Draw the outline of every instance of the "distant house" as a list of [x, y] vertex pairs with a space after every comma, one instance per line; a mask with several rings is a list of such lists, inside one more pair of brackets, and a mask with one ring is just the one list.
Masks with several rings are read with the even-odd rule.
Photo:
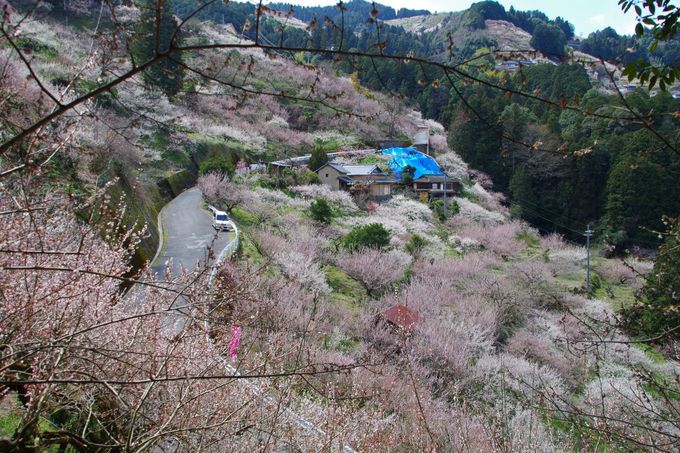
[[[290, 169], [300, 169], [308, 166], [312, 154], [299, 155], [301, 156], [290, 157], [280, 160], [269, 162], [269, 170], [273, 173], [281, 174], [283, 170]], [[377, 151], [374, 149], [361, 149], [363, 150], [340, 151], [327, 153], [328, 158], [331, 160], [337, 157], [343, 156], [350, 157], [360, 156], [369, 154], [373, 154]]]
[[496, 65], [494, 69], [497, 71], [504, 71], [515, 72], [519, 70], [520, 68], [520, 63], [517, 61], [509, 60], [511, 61], [505, 61]]
[[528, 66], [536, 64], [533, 60], [528, 59], [518, 60], [520, 61], [512, 60], [504, 61], [500, 63], [495, 65], [495, 71], [501, 71], [516, 72], [520, 70], [524, 66]]
[[320, 180], [324, 184], [328, 186], [333, 190], [345, 190], [355, 192], [365, 192], [372, 196], [377, 198], [388, 197], [391, 195], [391, 186], [398, 181], [391, 178], [376, 165], [344, 165], [336, 164], [331, 162], [323, 166], [317, 170]]
[[438, 174], [436, 175], [423, 175], [413, 181], [413, 188], [416, 193], [421, 193], [425, 192], [432, 196], [439, 197], [437, 196], [452, 195], [459, 193], [462, 184], [445, 174]]
[[381, 313], [381, 318], [390, 325], [403, 330], [408, 333], [412, 332], [415, 327], [423, 321], [423, 318], [416, 312], [403, 305], [395, 305]]
[[639, 86], [635, 84], [626, 84], [620, 87], [620, 89], [621, 93], [626, 94], [627, 94], [634, 92], [637, 88], [638, 90]]

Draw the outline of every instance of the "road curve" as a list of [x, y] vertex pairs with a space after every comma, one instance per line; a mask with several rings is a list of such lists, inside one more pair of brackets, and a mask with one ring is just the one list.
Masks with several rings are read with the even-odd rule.
[[[195, 187], [184, 192], [169, 203], [162, 209], [159, 218], [159, 228], [162, 224], [162, 240], [158, 254], [151, 266], [152, 271], [159, 276], [163, 275], [167, 261], [172, 259], [173, 267], [173, 275], [177, 275], [181, 270], [180, 266], [190, 269], [197, 265], [205, 265], [210, 250], [214, 260], [226, 246], [235, 236], [235, 232], [216, 232], [212, 226], [212, 218], [210, 212], [205, 208], [200, 190]], [[287, 406], [284, 411], [297, 425], [309, 432], [319, 434], [324, 438], [328, 437], [327, 433], [315, 423], [309, 421]], [[341, 443], [343, 453], [358, 453], [348, 445]], [[263, 392], [257, 384], [245, 381], [257, 394]], [[277, 401], [270, 396], [263, 393], [263, 402], [271, 404]], [[236, 375], [240, 374], [234, 366], [226, 364], [227, 371]], [[172, 322], [173, 329], [181, 330], [183, 323]]]
[[162, 226], [161, 249], [151, 266], [152, 271], [162, 278], [168, 260], [172, 260], [173, 266], [173, 275], [179, 274], [182, 268], [191, 269], [198, 265], [205, 265], [210, 251], [215, 258], [233, 237], [234, 232], [217, 232], [212, 226], [212, 218], [210, 212], [205, 208], [201, 193], [198, 188], [192, 188], [179, 195], [164, 207], [159, 216], [159, 222]]

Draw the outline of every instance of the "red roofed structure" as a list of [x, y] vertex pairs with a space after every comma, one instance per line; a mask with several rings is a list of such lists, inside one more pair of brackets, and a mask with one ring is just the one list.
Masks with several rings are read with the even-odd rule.
[[388, 322], [408, 332], [412, 331], [415, 326], [423, 321], [423, 318], [416, 312], [402, 305], [396, 305], [382, 312], [382, 317]]

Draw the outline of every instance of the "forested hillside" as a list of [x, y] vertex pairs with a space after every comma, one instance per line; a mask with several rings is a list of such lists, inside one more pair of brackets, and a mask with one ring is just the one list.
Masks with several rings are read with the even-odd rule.
[[[673, 181], [680, 169], [679, 157], [667, 148], [657, 134], [676, 143], [677, 120], [674, 115], [680, 105], [668, 92], [652, 97], [642, 88], [622, 98], [618, 95], [602, 93], [593, 88], [584, 68], [580, 65], [537, 65], [525, 69], [518, 75], [498, 74], [497, 81], [509, 87], [543, 93], [556, 104], [578, 100], [578, 107], [597, 116], [585, 116], [573, 110], [551, 107], [545, 103], [520, 96], [508, 97], [489, 87], [460, 87], [465, 102], [453, 100], [449, 142], [467, 161], [491, 175], [497, 188], [510, 195], [515, 213], [548, 231], [560, 230], [576, 238], [590, 222], [613, 244], [654, 246], [655, 231], [663, 230], [662, 215], [676, 216], [680, 211], [680, 193]], [[645, 116], [654, 126], [654, 132], [634, 120], [634, 115]]]
[[[316, 48], [339, 44], [337, 25], [343, 21], [352, 34], [344, 39], [346, 47], [377, 54], [409, 53], [415, 56], [466, 63], [453, 75], [446, 75], [439, 68], [389, 60], [343, 60], [339, 65], [345, 73], [356, 73], [362, 84], [390, 94], [403, 96], [417, 104], [424, 115], [449, 126], [449, 144], [473, 166], [490, 174], [498, 190], [508, 195], [515, 213], [545, 231], [558, 231], [577, 241], [589, 223], [595, 227], [599, 237], [620, 251], [633, 246], [653, 249], [659, 244], [657, 231], [663, 230], [662, 215], [677, 216], [680, 211], [680, 191], [671, 181], [678, 172], [680, 163], [677, 153], [668, 150], [667, 141], [677, 148], [677, 112], [680, 103], [669, 94], [630, 89], [620, 71], [573, 52], [566, 43], [574, 37], [572, 24], [562, 18], [551, 19], [539, 11], [517, 11], [492, 1], [480, 2], [462, 12], [438, 15], [434, 21], [425, 16], [426, 28], [408, 27], [422, 19], [416, 17], [392, 19], [396, 13], [388, 8], [384, 15], [378, 5], [376, 19], [387, 20], [378, 39], [376, 25], [361, 19], [370, 13], [367, 2], [353, 1], [346, 4], [346, 14], [336, 8], [302, 8], [299, 18], [328, 17], [333, 25], [315, 26], [310, 37]], [[673, 64], [676, 41], [664, 42], [652, 52], [647, 51], [652, 37], [621, 37], [605, 29], [583, 40], [581, 49], [615, 64], [619, 57], [625, 64], [638, 59]], [[507, 31], [494, 35], [501, 20], [527, 35], [522, 39], [512, 38]], [[501, 65], [506, 60], [524, 60], [520, 71], [509, 71]], [[519, 41], [534, 47], [537, 52], [515, 45]], [[470, 76], [478, 82], [471, 86], [465, 78]]]
[[[417, 129], [418, 117], [409, 106], [383, 95], [359, 89], [349, 77], [336, 78], [333, 73], [289, 58], [289, 53], [268, 60], [262, 52], [228, 54], [228, 67], [208, 85], [202, 76], [217, 60], [192, 57], [155, 66], [127, 89], [116, 88], [98, 95], [93, 100], [91, 116], [86, 116], [75, 134], [78, 139], [77, 151], [62, 156], [53, 172], [60, 184], [66, 184], [75, 197], [85, 196], [111, 179], [117, 178], [115, 191], [129, 194], [128, 221], [155, 225], [157, 212], [165, 201], [192, 185], [198, 175], [213, 169], [233, 173], [237, 164], [246, 165], [308, 153], [314, 147], [327, 151], [376, 146], [385, 139], [407, 140]], [[65, 99], [85, 94], [101, 83], [100, 75], [86, 66], [72, 82], [72, 64], [87, 57], [90, 45], [108, 45], [97, 36], [89, 42], [78, 42], [75, 36], [98, 25], [103, 28], [112, 19], [106, 10], [98, 17], [99, 10], [88, 3], [88, 8], [64, 10], [62, 4], [39, 10], [38, 20], [26, 22], [16, 46], [31, 55], [32, 64], [54, 91], [67, 93]], [[44, 109], [45, 94], [20, 81], [21, 65], [5, 63], [3, 82], [7, 92], [17, 91], [18, 98], [6, 107], [5, 135], [17, 130]], [[146, 59], [153, 54], [152, 11], [121, 6], [116, 18], [134, 38], [129, 45], [135, 58]], [[241, 34], [231, 34], [219, 24], [195, 20], [180, 37], [184, 44], [212, 43], [222, 39], [236, 44]], [[152, 227], [140, 250], [142, 261], [153, 256], [157, 242], [156, 231]], [[161, 39], [162, 46], [172, 37], [172, 12], [168, 9], [163, 17], [167, 28]], [[236, 3], [230, 16], [246, 18], [253, 11]], [[99, 120], [115, 127], [104, 133], [97, 126]], [[115, 48], [105, 58], [115, 62]], [[31, 103], [25, 99], [39, 99], [41, 103]]]

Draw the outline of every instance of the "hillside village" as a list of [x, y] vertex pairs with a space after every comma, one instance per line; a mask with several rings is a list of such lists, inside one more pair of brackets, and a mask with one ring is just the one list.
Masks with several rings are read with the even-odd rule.
[[[319, 176], [319, 182], [336, 191], [341, 190], [351, 192], [355, 197], [364, 194], [377, 201], [383, 201], [390, 198], [395, 188], [405, 186], [412, 189], [420, 197], [421, 201], [428, 202], [434, 197], [451, 196], [459, 192], [461, 181], [452, 177], [442, 170], [434, 158], [416, 148], [429, 149], [429, 135], [424, 140], [419, 133], [414, 141], [423, 140], [422, 144], [415, 144], [413, 148], [390, 148], [379, 150], [362, 150], [331, 153], [326, 154], [328, 161], [314, 171]], [[275, 161], [269, 164], [272, 171], [278, 174], [285, 170], [298, 170], [312, 167], [311, 161], [312, 153], [294, 158]], [[404, 170], [411, 175], [408, 181], [404, 179]]]
[[[679, 451], [680, 419], [677, 287], [679, 193], [673, 179], [680, 169], [676, 145], [680, 106], [671, 83], [662, 89], [637, 80], [625, 83], [622, 68], [579, 51], [569, 22], [534, 11], [507, 10], [497, 2], [477, 2], [465, 11], [439, 14], [356, 1], [329, 7], [192, 1], [104, 4], [89, 2], [0, 2], [2, 34], [0, 49], [0, 389], [0, 452], [166, 452], [229, 451], [458, 452]], [[564, 37], [566, 54], [556, 56], [535, 39], [539, 27]], [[385, 41], [374, 43], [374, 25]]]
[[[220, 181], [205, 177], [198, 182], [208, 200], [218, 203], [222, 196], [243, 233], [239, 266], [267, 267], [275, 279], [282, 275], [289, 283], [318, 295], [317, 310], [324, 311], [324, 317], [313, 317], [317, 337], [337, 358], [381, 357], [383, 374], [390, 368], [389, 380], [398, 380], [400, 363], [410, 357], [426, 358], [414, 378], [421, 386], [444, 369], [467, 384], [442, 391], [477, 401], [502, 397], [502, 385], [512, 386], [515, 397], [538, 391], [547, 398], [563, 398], [554, 392], [557, 387], [575, 385], [589, 380], [577, 371], [581, 365], [554, 362], [574, 338], [585, 338], [583, 329], [565, 334], [561, 310], [592, 316], [611, 316], [610, 308], [622, 303], [638, 283], [619, 276], [623, 269], [614, 261], [597, 258], [596, 270], [602, 285], [599, 300], [577, 295], [585, 277], [585, 249], [565, 242], [556, 235], [543, 237], [527, 225], [511, 220], [497, 196], [468, 178], [446, 207], [430, 209], [408, 187], [386, 199], [320, 185], [291, 186], [283, 192], [261, 187], [268, 176], [251, 174], [219, 195]], [[396, 389], [392, 383], [389, 397], [381, 387], [361, 387], [361, 392], [370, 392], [372, 401], [397, 410], [415, 403], [393, 393]], [[379, 224], [387, 230], [377, 250], [352, 248], [350, 238]], [[296, 306], [284, 305], [271, 314], [271, 321], [301, 329], [300, 320], [313, 315]], [[390, 423], [390, 432], [396, 428], [403, 436], [380, 439], [381, 448], [397, 448], [414, 439], [401, 424], [409, 421], [401, 418], [398, 425]], [[517, 449], [561, 450], [531, 429]], [[501, 365], [509, 381], [478, 387], [473, 384]], [[624, 347], [625, 351], [611, 352], [612, 366], [620, 372], [633, 351]], [[322, 199], [332, 207], [329, 217], [316, 220], [314, 207]], [[341, 164], [330, 163], [319, 169], [322, 174], [330, 167], [351, 168], [359, 160], [343, 159]], [[490, 352], [499, 337], [506, 344], [500, 356]], [[639, 273], [649, 269], [649, 263], [629, 261]], [[428, 419], [441, 419], [454, 414], [426, 412]], [[452, 174], [460, 174], [466, 167], [442, 166]], [[451, 155], [443, 154], [442, 162], [461, 162]], [[473, 324], [469, 324], [467, 310], [473, 310]], [[409, 343], [407, 350], [402, 344], [405, 333]], [[528, 375], [534, 384], [523, 387]], [[513, 417], [533, 416], [520, 414], [514, 408]], [[419, 388], [420, 398], [425, 398], [425, 388]], [[539, 426], [539, 419], [533, 418], [530, 425]], [[375, 168], [373, 164], [357, 166], [365, 169]], [[471, 414], [457, 414], [469, 421]], [[577, 355], [588, 361], [584, 350]], [[354, 417], [364, 412], [353, 408]], [[545, 339], [545, 332], [555, 336]]]

